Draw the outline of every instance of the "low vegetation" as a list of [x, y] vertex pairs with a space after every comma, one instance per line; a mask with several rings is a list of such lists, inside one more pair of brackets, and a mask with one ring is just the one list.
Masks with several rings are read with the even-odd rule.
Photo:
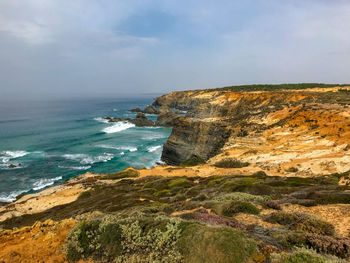
[[[335, 228], [332, 224], [309, 214], [284, 211], [285, 204], [291, 204], [306, 207], [318, 205], [340, 203], [350, 204], [349, 186], [341, 186], [336, 182], [344, 175], [332, 175], [310, 178], [287, 177], [283, 178], [256, 173], [250, 176], [235, 175], [202, 177], [162, 177], [158, 176], [123, 178], [109, 184], [97, 181], [90, 190], [85, 192], [74, 202], [51, 209], [42, 213], [32, 214], [10, 219], [2, 223], [4, 228], [19, 227], [48, 219], [59, 220], [78, 216], [80, 222], [69, 236], [66, 247], [67, 256], [71, 262], [90, 259], [100, 262], [259, 262], [268, 262], [271, 257], [272, 262], [318, 262], [312, 261], [335, 256], [348, 260], [350, 256], [350, 238], [338, 235]], [[315, 259], [307, 253], [300, 253], [295, 248], [312, 248], [316, 255]], [[98, 216], [94, 215], [95, 211], [99, 211]]]
[[185, 167], [188, 166], [194, 166], [202, 164], [205, 164], [206, 162], [205, 160], [199, 157], [195, 156], [194, 156], [190, 158], [181, 163], [180, 165]]
[[177, 218], [171, 218], [163, 216], [148, 216], [141, 214], [131, 217], [106, 216], [100, 219], [96, 219], [82, 222], [75, 227], [68, 236], [66, 247], [67, 258], [69, 262], [76, 262], [81, 259], [92, 259], [104, 262], [143, 262], [147, 263], [160, 262], [168, 263], [183, 262], [238, 262], [244, 262], [254, 254], [257, 250], [257, 246], [255, 241], [244, 236], [242, 232], [226, 227], [213, 227], [196, 223], [183, 221]]
[[238, 160], [230, 158], [229, 158], [218, 161], [213, 165], [219, 168], [240, 168], [244, 167], [249, 166], [249, 163], [245, 162], [242, 162]]

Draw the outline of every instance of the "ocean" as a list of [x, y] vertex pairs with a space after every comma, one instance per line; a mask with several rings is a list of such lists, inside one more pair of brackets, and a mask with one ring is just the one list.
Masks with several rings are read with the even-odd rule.
[[[90, 171], [97, 173], [109, 173], [119, 171], [131, 166], [138, 168], [145, 167], [149, 168], [155, 165], [160, 159], [163, 146], [171, 132], [171, 128], [157, 127], [140, 128], [128, 123], [108, 123], [101, 118], [105, 116], [128, 118], [134, 118], [137, 114], [127, 111], [136, 107], [144, 108], [153, 101], [152, 97], [144, 97], [139, 99], [86, 99], [58, 101], [4, 102], [0, 104], [0, 202], [11, 202], [20, 194], [32, 193], [53, 185], [59, 184], [68, 179]], [[157, 115], [147, 115], [151, 120], [156, 120]]]

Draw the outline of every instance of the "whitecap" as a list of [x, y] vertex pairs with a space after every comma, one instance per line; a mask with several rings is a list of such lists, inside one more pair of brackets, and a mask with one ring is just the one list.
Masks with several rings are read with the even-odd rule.
[[28, 191], [29, 190], [17, 190], [19, 191], [15, 191], [11, 192], [7, 195], [4, 194], [0, 195], [0, 201], [3, 202], [9, 202], [7, 203], [14, 201], [15, 201], [17, 196], [24, 193]]
[[2, 151], [0, 154], [1, 154], [0, 158], [1, 162], [6, 163], [8, 163], [10, 160], [22, 157], [30, 153], [26, 151]]
[[127, 122], [117, 122], [111, 126], [104, 128], [102, 131], [106, 133], [115, 133], [120, 132], [127, 129], [134, 127], [135, 127], [135, 125], [131, 123]]
[[124, 150], [132, 152], [134, 152], [138, 150], [138, 148], [133, 146], [118, 146], [108, 145], [102, 144], [104, 145], [98, 145], [98, 147], [109, 149]]
[[91, 168], [91, 166], [89, 165], [85, 166], [58, 166], [59, 168], [64, 169], [79, 170], [86, 170]]
[[38, 180], [37, 182], [34, 182], [32, 190], [33, 189], [35, 191], [45, 188], [45, 187], [53, 185], [55, 181], [61, 180], [62, 178], [62, 176], [58, 176], [60, 177], [57, 177], [49, 179], [46, 178]]
[[98, 117], [94, 118], [94, 120], [102, 123], [108, 123], [110, 122], [106, 119], [102, 117]]
[[142, 140], [151, 140], [164, 139], [168, 137], [167, 135], [159, 133], [154, 133], [150, 134], [144, 134], [146, 135], [142, 136]]
[[157, 150], [162, 148], [162, 146], [160, 145], [156, 146], [152, 146], [147, 148], [148, 152], [156, 152]]
[[63, 157], [70, 160], [77, 161], [84, 165], [97, 163], [100, 162], [106, 162], [112, 159], [113, 159], [114, 155], [110, 153], [104, 153], [103, 155], [97, 156], [90, 156], [86, 154], [67, 154], [63, 155]]

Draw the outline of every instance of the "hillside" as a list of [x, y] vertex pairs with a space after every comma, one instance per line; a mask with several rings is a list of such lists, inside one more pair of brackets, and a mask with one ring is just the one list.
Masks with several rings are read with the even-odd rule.
[[206, 90], [175, 92], [156, 98], [149, 109], [159, 114], [157, 123], [172, 125], [172, 132], [163, 148], [162, 159], [166, 164], [138, 170], [131, 168], [112, 174], [98, 174], [88, 173], [69, 180], [61, 185], [49, 188], [39, 193], [24, 196], [9, 205], [0, 208], [0, 262], [41, 262], [44, 256], [47, 262], [265, 262], [347, 262], [350, 258], [350, 99], [350, 85], [298, 84], [294, 85], [255, 85]]

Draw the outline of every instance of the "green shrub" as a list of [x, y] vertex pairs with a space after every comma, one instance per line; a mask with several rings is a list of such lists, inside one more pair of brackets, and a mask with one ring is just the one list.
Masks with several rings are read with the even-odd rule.
[[160, 197], [169, 196], [171, 193], [171, 191], [166, 189], [164, 190], [158, 191], [153, 194], [155, 197]]
[[257, 243], [252, 239], [245, 237], [243, 233], [228, 227], [212, 227], [195, 223], [183, 223], [183, 231], [178, 243], [179, 245], [179, 249], [184, 259], [184, 263], [211, 263], [215, 262], [226, 263], [241, 263], [248, 262], [257, 250]]
[[127, 178], [135, 178], [139, 176], [139, 172], [137, 170], [133, 169], [126, 169], [128, 170], [121, 171], [116, 173], [110, 174], [105, 175], [100, 178], [102, 180], [113, 180]]
[[206, 162], [205, 160], [200, 157], [194, 156], [186, 160], [179, 165], [184, 166], [194, 166], [202, 164], [205, 164]]
[[271, 197], [262, 195], [254, 195], [246, 193], [240, 192], [232, 192], [234, 193], [230, 193], [215, 197], [213, 200], [221, 202], [221, 201], [225, 202], [226, 201], [233, 201], [231, 200], [250, 202], [265, 202], [271, 199]]
[[240, 168], [244, 167], [249, 166], [249, 163], [245, 162], [242, 162], [238, 160], [230, 158], [226, 159], [224, 159], [217, 162], [213, 165], [219, 168]]
[[193, 182], [185, 178], [175, 178], [177, 179], [173, 179], [169, 181], [168, 186], [171, 188], [179, 187], [184, 188], [189, 187], [193, 185]]
[[323, 235], [327, 235], [331, 236], [335, 234], [335, 229], [333, 225], [329, 223], [324, 221], [305, 214], [299, 213], [292, 213], [278, 212], [272, 214], [268, 216], [267, 221], [273, 223], [277, 223], [282, 225], [286, 225], [289, 229], [317, 234]]
[[249, 202], [233, 201], [228, 204], [224, 205], [222, 212], [223, 215], [231, 217], [237, 213], [260, 214], [260, 210], [257, 207], [250, 203]]
[[271, 257], [271, 263], [325, 263], [329, 262], [328, 259], [318, 254], [313, 250], [302, 248], [300, 248], [290, 253], [272, 254]]
[[67, 260], [74, 263], [80, 259], [85, 259], [92, 258], [98, 261], [111, 262], [143, 262], [147, 263], [160, 262], [167, 262], [174, 263], [182, 261], [182, 257], [177, 248], [177, 242], [181, 235], [180, 222], [178, 219], [171, 219], [162, 217], [137, 219], [135, 218], [119, 219], [115, 217], [106, 217], [101, 220], [85, 221], [73, 228], [67, 238], [66, 253]]

